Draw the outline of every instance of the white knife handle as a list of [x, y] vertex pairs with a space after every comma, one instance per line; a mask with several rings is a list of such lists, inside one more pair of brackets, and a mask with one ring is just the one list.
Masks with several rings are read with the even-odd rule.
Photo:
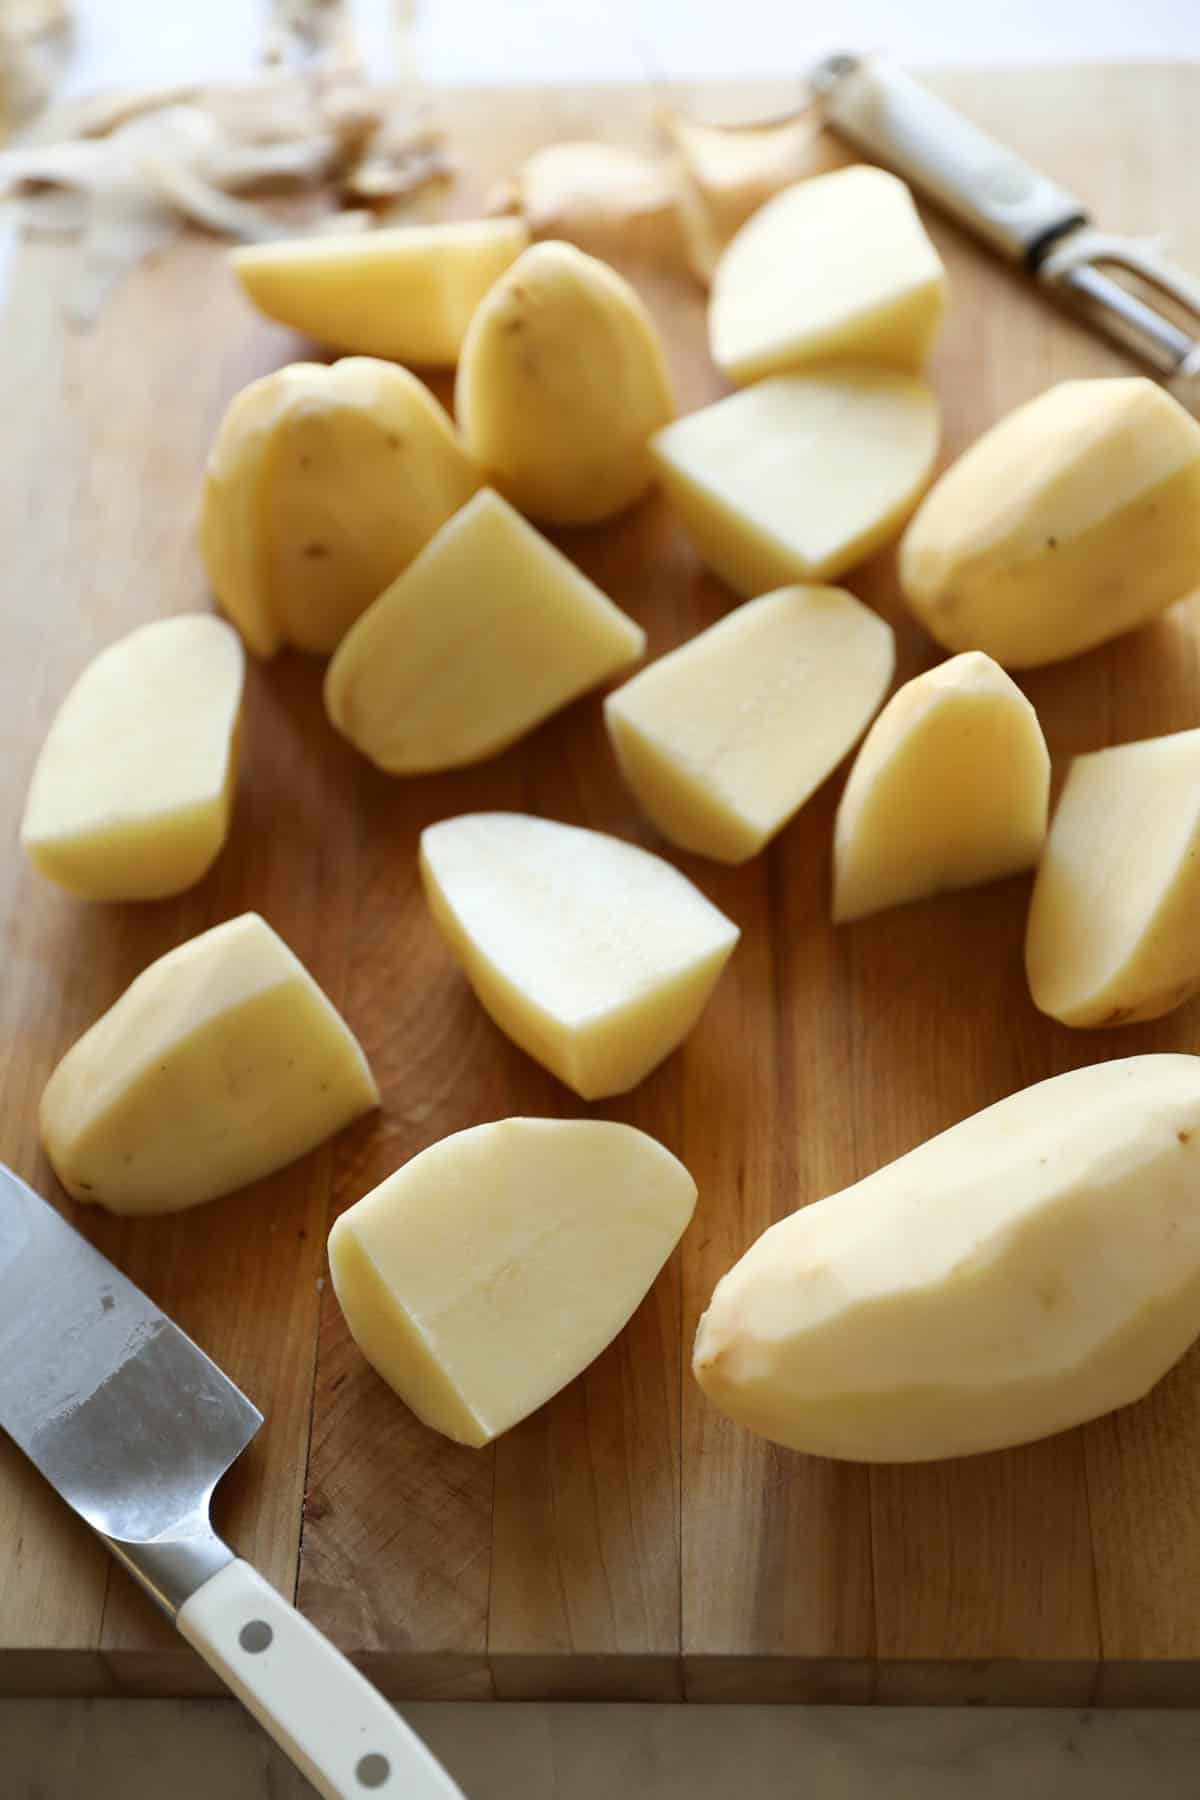
[[1042, 250], [1066, 229], [1086, 221], [1087, 213], [1077, 198], [1029, 166], [897, 67], [882, 59], [838, 55], [827, 58], [811, 75], [812, 86], [822, 96], [828, 121], [855, 145], [930, 196], [1000, 252], [1014, 260], [1036, 263]]
[[369, 1682], [323, 1636], [246, 1562], [236, 1559], [200, 1587], [181, 1607], [175, 1621], [180, 1632], [252, 1713], [325, 1800], [463, 1800], [459, 1789], [423, 1744]]

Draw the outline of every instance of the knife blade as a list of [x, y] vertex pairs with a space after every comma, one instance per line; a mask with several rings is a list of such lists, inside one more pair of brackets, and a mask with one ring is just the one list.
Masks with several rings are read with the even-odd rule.
[[356, 1669], [213, 1531], [208, 1510], [215, 1485], [263, 1424], [262, 1414], [218, 1366], [143, 1293], [13, 1172], [0, 1163], [0, 1426], [169, 1616], [180, 1631], [259, 1719], [326, 1800], [345, 1800], [371, 1792], [414, 1800], [461, 1800], [460, 1791], [417, 1738]]

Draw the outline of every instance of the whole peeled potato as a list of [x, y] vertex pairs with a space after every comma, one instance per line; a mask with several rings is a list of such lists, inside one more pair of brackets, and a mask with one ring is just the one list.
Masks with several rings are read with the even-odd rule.
[[477, 309], [461, 349], [456, 388], [456, 413], [469, 452], [486, 473], [486, 479], [519, 509], [539, 521], [555, 524], [590, 524], [619, 513], [641, 496], [655, 478], [647, 439], [674, 415], [671, 386], [655, 324], [633, 288], [609, 266], [565, 243], [549, 240], [529, 248], [496, 283]]

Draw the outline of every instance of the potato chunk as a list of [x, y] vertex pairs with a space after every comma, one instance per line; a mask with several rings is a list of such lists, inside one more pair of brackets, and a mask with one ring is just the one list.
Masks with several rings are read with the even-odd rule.
[[268, 316], [337, 350], [418, 365], [451, 366], [456, 362], [471, 316], [487, 291], [524, 250], [530, 239], [525, 225], [514, 217], [408, 225], [359, 234], [315, 235], [239, 248], [229, 253], [234, 272], [251, 302]]
[[255, 653], [270, 657], [285, 643], [316, 653], [330, 653], [354, 621], [481, 484], [442, 407], [409, 371], [369, 358], [349, 358], [333, 365], [295, 364], [256, 381], [238, 395], [227, 411], [209, 456], [200, 523], [200, 543], [210, 583], [222, 607]]
[[484, 1445], [537, 1408], [584, 1369], [620, 1331], [641, 1302], [692, 1217], [697, 1189], [686, 1169], [654, 1139], [627, 1125], [602, 1121], [512, 1118], [463, 1130], [428, 1147], [342, 1215], [329, 1233], [329, 1257], [335, 1291], [354, 1340], [382, 1377], [426, 1424], [467, 1445]]
[[773, 378], [684, 417], [658, 432], [650, 445], [664, 485], [706, 562], [737, 592], [748, 598], [790, 583], [831, 580], [867, 556], [896, 532], [917, 500], [932, 470], [938, 446], [939, 412], [933, 392], [918, 378], [882, 368], [847, 367]]
[[521, 814], [496, 812], [459, 816], [428, 827], [421, 838], [421, 871], [431, 912], [488, 1014], [512, 1040], [588, 1101], [626, 1091], [642, 1080], [692, 1030], [738, 938], [738, 928], [672, 866], [642, 849], [604, 834]]
[[941, 261], [925, 233], [905, 183], [881, 169], [860, 165], [799, 181], [763, 205], [734, 236], [715, 268], [709, 316], [710, 344], [714, 361], [730, 381], [741, 384], [818, 360], [852, 358], [916, 371], [923, 366], [945, 310], [945, 277]]
[[844, 1191], [803, 1209], [766, 1231], [718, 1285], [697, 1334], [693, 1367], [701, 1385], [721, 1411], [764, 1436], [810, 1454], [868, 1461], [918, 1461], [988, 1451], [1041, 1438], [1139, 1399], [1180, 1358], [1200, 1329], [1200, 1059], [1183, 1055], [1146, 1055], [1071, 1071], [1010, 1096], [950, 1129]]
[[641, 656], [646, 634], [494, 492], [484, 489], [453, 517], [348, 633], [327, 669], [325, 705], [335, 726], [387, 773], [408, 774], [457, 766], [495, 754], [561, 707]]
[[183, 615], [146, 624], [103, 651], [81, 674], [59, 709], [35, 765], [21, 829], [22, 846], [40, 872], [79, 897], [96, 900], [152, 900], [179, 893], [202, 878], [225, 844], [236, 776], [236, 743], [244, 680], [244, 655], [238, 636], [228, 625], [207, 615]]
[[671, 654], [659, 659], [608, 697], [604, 707], [608, 729], [623, 774], [647, 815], [664, 835], [683, 848], [734, 864], [755, 855], [813, 793], [861, 735], [885, 693], [894, 667], [894, 634], [880, 618], [842, 589], [794, 586], [746, 603]]
[[73, 1198], [126, 1214], [172, 1212], [215, 1198], [289, 1163], [379, 1102], [374, 1080], [358, 1043], [327, 998], [288, 947], [259, 916], [250, 912], [206, 931], [154, 961], [62, 1058], [48, 1081], [41, 1102], [41, 1140], [60, 1180]]
[[463, 346], [456, 384], [456, 411], [465, 442], [491, 484], [524, 513], [547, 524], [591, 524], [619, 513], [640, 497], [655, 479], [646, 440], [674, 414], [671, 385], [655, 323], [632, 286], [604, 263], [567, 244], [549, 240], [535, 245], [498, 281], [476, 312]]
[[1200, 426], [1159, 384], [1141, 377], [1065, 381], [1000, 420], [942, 475], [926, 497], [900, 544], [900, 584], [913, 611], [938, 642], [952, 650], [981, 649], [1009, 668], [1029, 667], [1067, 658], [1132, 629], [1200, 586]]
[[1026, 962], [1032, 996], [1039, 1009], [1069, 1026], [1114, 1026], [1158, 1017], [1200, 992], [1200, 729], [1159, 737], [1076, 757], [1064, 785], [1035, 884], [1027, 931]]
[[936, 893], [992, 881], [1034, 866], [1045, 838], [1050, 768], [1048, 750], [1033, 706], [1001, 668], [982, 653], [965, 653], [914, 678], [896, 693], [870, 729], [851, 770], [837, 814], [834, 854], [834, 919], [842, 922]]

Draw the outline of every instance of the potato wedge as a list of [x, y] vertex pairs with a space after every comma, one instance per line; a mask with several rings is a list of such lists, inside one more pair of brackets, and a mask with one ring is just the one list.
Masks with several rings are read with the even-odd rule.
[[1007, 668], [1031, 667], [1073, 656], [1139, 625], [1200, 586], [1200, 426], [1158, 383], [1140, 376], [1062, 382], [993, 425], [933, 486], [905, 533], [898, 560], [902, 587], [912, 610], [937, 641], [950, 650], [981, 649]]
[[123, 1214], [168, 1213], [211, 1200], [282, 1167], [379, 1103], [375, 1082], [359, 1045], [333, 1006], [293, 953], [258, 914], [247, 913], [200, 934], [153, 962], [60, 1060], [43, 1091], [40, 1118], [42, 1142], [60, 1180], [72, 1198]]
[[886, 692], [895, 663], [891, 627], [843, 589], [793, 586], [746, 603], [672, 653], [659, 659], [611, 694], [605, 702], [606, 726], [623, 775], [647, 815], [665, 836], [684, 849], [739, 864], [759, 852], [816, 790], [863, 732]]
[[1027, 928], [1026, 964], [1032, 998], [1041, 1011], [1072, 1027], [1109, 1027], [1159, 1017], [1200, 992], [1200, 730], [1191, 730], [1077, 756], [1067, 776], [1037, 874]]
[[757, 1433], [809, 1454], [865, 1461], [918, 1461], [984, 1452], [1045, 1437], [1139, 1399], [1173, 1365], [1200, 1331], [1200, 1058], [1183, 1055], [1146, 1055], [1070, 1071], [999, 1101], [844, 1191], [802, 1209], [767, 1231], [719, 1283], [698, 1329], [693, 1367], [700, 1384], [719, 1409]]
[[605, 1121], [512, 1118], [459, 1131], [424, 1150], [340, 1216], [329, 1236], [329, 1258], [334, 1287], [352, 1336], [381, 1376], [425, 1423], [466, 1445], [483, 1446], [540, 1406], [584, 1369], [615, 1337], [641, 1302], [692, 1217], [697, 1189], [686, 1169], [654, 1139], [629, 1126]]
[[673, 422], [655, 435], [650, 445], [663, 485], [706, 562], [738, 593], [749, 598], [784, 585], [832, 580], [872, 553], [900, 528], [930, 478], [938, 447], [939, 411], [933, 392], [918, 378], [892, 370], [850, 366], [772, 378]]
[[623, 1092], [636, 1085], [681, 1042], [696, 1022], [739, 936], [738, 929], [678, 871], [655, 855], [607, 835], [521, 814], [495, 812], [449, 818], [425, 829], [421, 839], [421, 873], [431, 913], [485, 1009], [504, 1033], [587, 1101]]
[[339, 351], [418, 365], [451, 366], [456, 362], [471, 316], [487, 291], [529, 244], [529, 232], [520, 219], [504, 217], [410, 225], [341, 236], [321, 233], [238, 248], [229, 253], [233, 270], [245, 294], [263, 314]]
[[212, 616], [188, 614], [147, 623], [106, 649], [87, 666], [60, 707], [35, 765], [21, 828], [22, 847], [37, 870], [73, 894], [92, 900], [154, 900], [181, 892], [205, 876], [226, 841], [236, 778], [236, 747], [243, 692], [245, 656], [237, 632]]
[[485, 488], [451, 519], [345, 636], [327, 671], [324, 700], [332, 724], [388, 774], [409, 774], [456, 767], [496, 754], [560, 708], [640, 657], [646, 634], [498, 495]]
[[478, 308], [463, 345], [456, 383], [456, 411], [465, 442], [490, 483], [523, 513], [548, 524], [592, 524], [621, 512], [641, 496], [655, 479], [646, 440], [674, 414], [672, 389], [655, 322], [631, 285], [604, 263], [567, 244], [549, 240], [532, 246], [498, 282]]
[[462, 448], [447, 415], [424, 385], [408, 371], [370, 358], [349, 358], [332, 365], [296, 364], [256, 381], [238, 395], [227, 411], [208, 459], [199, 533], [202, 554], [215, 596], [254, 652], [269, 658], [285, 643], [319, 654], [332, 652], [348, 629], [445, 522], [480, 487], [480, 476]]
[[845, 921], [943, 891], [981, 884], [1033, 867], [1045, 840], [1050, 774], [1049, 756], [1036, 711], [1021, 691], [993, 660], [977, 652], [962, 654], [914, 678], [898, 690], [872, 726], [853, 765], [838, 809], [834, 849], [834, 920]]
[[917, 372], [924, 365], [944, 312], [946, 285], [942, 263], [925, 233], [906, 184], [880, 168], [858, 165], [797, 182], [763, 205], [734, 236], [718, 262], [713, 277], [709, 319], [710, 353], [723, 374], [738, 386], [817, 361], [851, 358]]

